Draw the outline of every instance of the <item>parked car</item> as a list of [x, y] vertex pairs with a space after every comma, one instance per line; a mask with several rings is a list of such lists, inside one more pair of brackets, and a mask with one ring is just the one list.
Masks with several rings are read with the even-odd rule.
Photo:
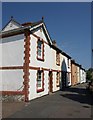
[[93, 81], [89, 81], [87, 84], [86, 89], [93, 93]]

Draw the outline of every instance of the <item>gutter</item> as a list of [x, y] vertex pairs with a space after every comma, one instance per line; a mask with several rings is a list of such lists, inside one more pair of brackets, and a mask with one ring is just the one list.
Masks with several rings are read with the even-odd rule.
[[22, 33], [25, 31], [23, 30], [30, 29], [32, 27], [30, 26], [26, 26], [28, 27], [23, 27], [11, 30], [2, 32], [1, 30], [0, 37], [2, 37], [7, 36], [8, 34], [8, 36], [13, 34]]

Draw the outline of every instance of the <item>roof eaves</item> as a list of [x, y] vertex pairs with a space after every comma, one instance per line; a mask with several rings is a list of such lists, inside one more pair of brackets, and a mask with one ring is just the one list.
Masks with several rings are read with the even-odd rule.
[[64, 55], [70, 59], [71, 59], [71, 55], [70, 57], [67, 53], [63, 52], [61, 53]]
[[50, 44], [52, 44], [52, 40], [50, 34], [44, 21], [42, 21], [47, 31], [47, 35], [48, 33], [50, 40], [49, 38]]
[[75, 62], [75, 63], [79, 68], [81, 65]]
[[22, 27], [15, 29], [7, 31], [2, 32], [1, 31], [0, 36], [5, 36], [3, 35], [7, 36], [5, 35], [10, 35], [14, 33], [24, 32], [24, 30], [32, 28], [30, 27], [32, 26], [28, 26], [26, 27]]
[[57, 47], [56, 46], [52, 44], [51, 47], [56, 50], [60, 52], [61, 54], [62, 52], [62, 50]]
[[21, 26], [23, 26], [21, 24], [14, 19], [11, 20], [16, 23]]
[[41, 19], [40, 21], [32, 23], [31, 26], [32, 27], [33, 27], [40, 24], [40, 23], [44, 23], [43, 22]]

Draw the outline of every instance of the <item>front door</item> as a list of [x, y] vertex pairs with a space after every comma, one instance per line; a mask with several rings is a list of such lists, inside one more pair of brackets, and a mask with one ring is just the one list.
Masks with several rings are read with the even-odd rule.
[[62, 89], [66, 88], [66, 72], [64, 71], [62, 71]]
[[53, 87], [52, 83], [53, 85], [52, 81], [53, 83], [52, 79], [53, 75], [52, 77], [52, 71], [49, 71], [49, 93], [53, 92], [52, 87]]

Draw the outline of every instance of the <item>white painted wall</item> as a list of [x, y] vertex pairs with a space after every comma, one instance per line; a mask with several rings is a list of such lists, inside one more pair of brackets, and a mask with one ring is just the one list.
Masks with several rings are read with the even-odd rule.
[[[40, 67], [40, 66], [45, 68], [52, 69], [60, 69], [60, 66], [57, 66], [56, 63], [56, 51], [54, 49], [50, 48], [50, 46], [44, 43], [44, 63], [43, 61], [37, 60], [37, 38], [35, 38], [35, 37], [31, 35], [31, 45], [30, 50], [31, 48], [30, 56], [31, 54], [30, 61], [31, 61], [30, 64], [31, 66]], [[40, 36], [41, 36], [41, 32], [40, 31], [40, 35], [39, 34], [38, 32], [38, 35], [39, 36]], [[36, 35], [37, 32], [35, 32], [36, 36], [37, 34]], [[45, 40], [44, 37], [43, 39]]]
[[[69, 72], [70, 75], [70, 79], [68, 80], [68, 77], [67, 77], [67, 86], [71, 86], [71, 59], [69, 59], [69, 64], [70, 64], [70, 67], [68, 67], [68, 58], [62, 54], [61, 54], [61, 69], [62, 71], [66, 71]], [[69, 82], [68, 82], [69, 81]]]
[[36, 31], [35, 32], [36, 35], [39, 36], [40, 36], [40, 38], [44, 40], [44, 41], [48, 43], [48, 41], [46, 37], [42, 28], [40, 29], [39, 29]]
[[82, 69], [80, 69], [80, 83], [82, 83], [86, 82], [86, 72]]
[[[57, 70], [61, 70], [61, 67], [57, 65], [56, 64], [56, 51], [54, 49], [50, 48], [50, 46], [44, 43], [44, 62], [39, 60], [37, 60], [37, 38], [32, 35], [30, 36], [31, 38], [31, 43], [30, 50], [31, 48], [30, 55], [30, 66], [45, 68], [50, 69]], [[36, 79], [35, 81], [37, 70], [30, 70], [31, 75], [30, 76], [30, 86], [32, 86], [32, 88], [30, 88], [30, 90], [29, 99], [33, 99], [37, 97], [44, 96], [42, 95], [48, 94], [48, 84], [47, 84], [49, 81], [49, 75], [48, 77], [49, 71], [43, 71], [45, 72], [45, 76], [47, 76], [43, 78], [45, 78], [45, 90], [43, 92], [37, 93], [36, 91], [36, 87], [35, 89], [36, 85]], [[55, 91], [59, 90], [59, 87], [56, 87], [56, 72], [53, 72], [53, 91]], [[39, 30], [34, 33], [34, 34], [38, 35], [40, 37], [47, 42], [48, 42], [46, 38], [47, 37], [45, 37], [43, 32], [39, 32], [41, 31]]]
[[80, 82], [81, 84], [83, 80], [82, 75], [82, 69], [80, 67]]
[[31, 100], [35, 98], [41, 97], [41, 96], [49, 94], [48, 93], [48, 71], [44, 71], [44, 91], [37, 93], [37, 86], [36, 88], [37, 79], [36, 81], [37, 75], [37, 70], [30, 70], [30, 81], [29, 86], [30, 84], [29, 92], [30, 90], [29, 99], [30, 100]]
[[[50, 68], [51, 70], [52, 65], [51, 65], [53, 58], [51, 56], [51, 51], [49, 46], [45, 44], [44, 45], [44, 57], [45, 61], [44, 62], [39, 60], [37, 60], [37, 38], [36, 38], [31, 35], [31, 45], [30, 50], [31, 48], [30, 56], [31, 54], [30, 61], [31, 61], [30, 64], [31, 66], [40, 67], [40, 66], [46, 68]], [[32, 60], [32, 58], [33, 58], [33, 59]]]
[[86, 82], [86, 74], [84, 70], [82, 70], [82, 72], [83, 82]]
[[5, 65], [5, 67], [8, 66], [22, 66], [24, 61], [24, 35], [18, 35], [14, 36], [5, 38], [2, 39], [2, 44], [1, 43], [0, 46], [2, 45], [2, 66], [4, 67]]
[[[57, 87], [56, 82], [56, 72], [53, 72], [53, 92], [60, 90], [60, 87]], [[61, 81], [60, 79], [59, 82]]]
[[23, 89], [23, 70], [3, 70], [1, 71], [0, 69], [0, 74], [2, 71], [2, 91], [17, 91], [18, 90], [19, 91]]
[[84, 71], [84, 79], [86, 83], [86, 71]]
[[[0, 63], [0, 67], [8, 67], [19, 66], [23, 66], [24, 60], [24, 36], [22, 35], [17, 35], [15, 36], [4, 38], [0, 41], [0, 49], [2, 46], [2, 66]], [[0, 74], [2, 74], [2, 90], [5, 91], [14, 91], [19, 89], [21, 90], [23, 90], [19, 88], [22, 87], [23, 83], [23, 70], [12, 70], [6, 69], [8, 70], [0, 70]]]

